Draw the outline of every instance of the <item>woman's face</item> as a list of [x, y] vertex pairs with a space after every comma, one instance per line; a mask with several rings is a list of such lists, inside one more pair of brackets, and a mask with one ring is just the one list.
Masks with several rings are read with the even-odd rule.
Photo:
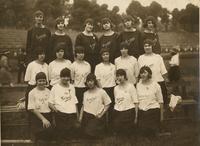
[[64, 27], [65, 25], [63, 21], [59, 22], [57, 25], [57, 29], [60, 30], [64, 30]]
[[153, 29], [154, 27], [154, 25], [152, 21], [147, 21], [147, 26], [149, 29]]
[[88, 32], [92, 32], [94, 27], [92, 24], [88, 23], [87, 23], [85, 27], [85, 30]]
[[146, 54], [151, 54], [152, 52], [152, 45], [148, 44], [144, 44], [144, 50]]
[[38, 60], [41, 62], [43, 62], [45, 58], [45, 54], [43, 53], [44, 54], [39, 54], [38, 56]]
[[38, 79], [37, 82], [37, 86], [41, 89], [45, 88], [47, 81], [46, 83], [46, 79]]
[[102, 55], [102, 60], [105, 62], [109, 62], [109, 52], [106, 52], [102, 53], [101, 57]]
[[38, 24], [42, 24], [44, 19], [43, 15], [37, 15], [39, 16], [35, 16], [35, 23]]
[[116, 78], [118, 84], [121, 84], [125, 82], [126, 80], [124, 75], [117, 75]]
[[87, 85], [89, 89], [93, 89], [95, 87], [95, 83], [94, 80], [88, 80], [87, 83]]
[[149, 79], [148, 76], [149, 74], [145, 69], [144, 72], [140, 73], [140, 76], [143, 81], [145, 81]]
[[62, 59], [64, 56], [64, 51], [65, 50], [61, 49], [57, 52], [56, 51], [56, 55], [57, 59]]
[[103, 29], [106, 30], [110, 30], [111, 28], [111, 24], [108, 22], [103, 24]]
[[121, 52], [121, 56], [123, 56], [123, 57], [128, 55], [128, 49], [124, 48], [123, 48], [119, 51]]
[[124, 23], [125, 28], [130, 29], [128, 28], [132, 28], [132, 26], [133, 22], [130, 20], [126, 21]]
[[83, 60], [84, 58], [84, 53], [76, 53], [76, 56], [77, 60]]
[[68, 85], [70, 81], [70, 77], [60, 77], [61, 81], [62, 84], [67, 85]]

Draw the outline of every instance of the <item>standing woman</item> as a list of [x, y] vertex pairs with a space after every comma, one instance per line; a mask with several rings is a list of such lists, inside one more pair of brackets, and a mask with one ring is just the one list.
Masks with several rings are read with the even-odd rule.
[[140, 70], [139, 76], [140, 80], [136, 87], [137, 91], [139, 104], [138, 123], [140, 129], [139, 131], [143, 134], [144, 134], [148, 136], [154, 136], [159, 130], [160, 121], [164, 120], [163, 119], [163, 98], [162, 94], [161, 89], [158, 83], [152, 80], [152, 72], [150, 68], [146, 66], [143, 66]]
[[84, 23], [84, 31], [79, 34], [78, 35], [75, 42], [75, 46], [82, 46], [85, 50], [84, 49], [85, 55], [85, 60], [90, 63], [91, 67], [91, 71], [94, 72], [95, 66], [99, 61], [99, 55], [98, 40], [97, 36], [93, 33], [94, 23], [94, 21], [93, 20], [89, 18], [90, 19], [86, 19]]
[[[28, 30], [27, 35], [26, 49], [27, 57], [27, 64], [36, 59], [37, 59], [36, 52], [38, 47], [41, 47], [43, 50], [46, 56], [49, 51], [49, 46], [51, 34], [50, 30], [43, 24], [44, 22], [44, 13], [41, 11], [39, 10], [34, 13], [34, 18], [35, 22], [34, 26], [30, 29]], [[46, 57], [45, 61], [47, 59]]]
[[[144, 51], [142, 47], [141, 46], [141, 33], [137, 30], [135, 26], [137, 21], [137, 18], [134, 18], [130, 16], [126, 16], [123, 21], [124, 25], [124, 31], [121, 32], [119, 36], [119, 42], [118, 40], [119, 45], [123, 42], [127, 43], [128, 45], [128, 54], [135, 57], [136, 58], [137, 58], [144, 53]], [[120, 50], [116, 51], [118, 52], [118, 56], [120, 56]]]
[[154, 53], [159, 54], [161, 53], [161, 48], [159, 40], [159, 38], [156, 28], [157, 30], [156, 25], [156, 19], [152, 16], [148, 16], [145, 21], [143, 25], [144, 29], [142, 35], [142, 41], [144, 41], [146, 39], [151, 39], [153, 42], [154, 43], [153, 50]]
[[119, 83], [114, 89], [114, 94], [115, 100], [114, 111], [113, 120], [114, 132], [117, 134], [131, 134], [134, 130], [134, 122], [135, 124], [137, 123], [138, 107], [138, 100], [136, 90], [133, 84], [127, 82], [127, 78], [125, 70], [121, 69], [120, 69], [116, 71], [116, 75], [118, 83]]
[[62, 17], [58, 17], [56, 20], [55, 33], [52, 35], [51, 40], [51, 51], [47, 52], [49, 53], [48, 56], [49, 62], [54, 61], [52, 60], [56, 59], [55, 52], [56, 52], [55, 47], [58, 46], [56, 45], [61, 43], [63, 44], [63, 48], [65, 53], [63, 58], [66, 59], [70, 60], [72, 63], [74, 59], [73, 52], [72, 41], [70, 37], [65, 33], [65, 28], [64, 19]]
[[159, 85], [160, 85], [163, 97], [164, 103], [166, 105], [168, 101], [167, 94], [167, 89], [165, 83], [165, 82], [167, 79], [167, 72], [162, 56], [159, 55], [152, 52], [153, 48], [153, 44], [154, 44], [152, 40], [148, 39], [147, 39], [145, 40], [144, 41], [144, 46], [145, 54], [141, 55], [138, 59], [139, 68], [146, 66], [150, 67], [150, 68], [152, 72], [152, 80], [156, 81]]
[[86, 82], [88, 89], [84, 94], [83, 106], [82, 106], [80, 114], [79, 120], [83, 129], [83, 132], [87, 135], [85, 136], [94, 137], [100, 137], [104, 135], [105, 127], [105, 114], [108, 109], [111, 102], [110, 98], [106, 92], [103, 89], [99, 88], [98, 87], [96, 77], [94, 74], [90, 73], [87, 77]]
[[118, 34], [112, 30], [112, 25], [113, 27], [111, 20], [108, 18], [103, 18], [102, 20], [102, 24], [103, 34], [99, 39], [99, 48], [109, 48], [109, 52], [110, 60], [111, 63], [114, 63], [114, 59], [117, 57], [118, 57], [116, 53], [117, 49], [118, 39], [117, 41], [118, 37]]
[[56, 54], [55, 52], [56, 56], [56, 59], [51, 62], [50, 61], [49, 68], [49, 78], [51, 87], [58, 83], [59, 83], [60, 79], [60, 73], [62, 69], [66, 68], [70, 69], [71, 65], [71, 61], [66, 59], [64, 59], [65, 50], [64, 49], [64, 45], [62, 44], [57, 44], [57, 46], [55, 48]]

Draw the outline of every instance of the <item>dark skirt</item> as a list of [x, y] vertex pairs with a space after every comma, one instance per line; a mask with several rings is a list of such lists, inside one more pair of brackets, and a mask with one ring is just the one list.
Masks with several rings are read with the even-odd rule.
[[180, 70], [179, 66], [173, 66], [169, 68], [168, 75], [169, 81], [179, 81], [180, 77]]
[[134, 127], [135, 112], [135, 108], [132, 108], [134, 109], [130, 109], [125, 111], [120, 111], [114, 110], [113, 117], [113, 126], [114, 130], [113, 128], [114, 132], [115, 132], [119, 134], [129, 134], [129, 131], [131, 134], [134, 130], [135, 125]]
[[160, 85], [163, 97], [164, 105], [167, 105], [169, 102], [168, 93], [167, 92], [167, 88], [165, 82], [166, 81], [161, 81], [163, 82], [158, 82], [159, 86]]
[[103, 136], [105, 133], [104, 134], [105, 130], [105, 115], [100, 118], [97, 118], [93, 115], [89, 113], [85, 112], [83, 114], [82, 124], [81, 122], [82, 129], [84, 133], [85, 134], [89, 136], [94, 137]]
[[159, 131], [160, 123], [160, 109], [158, 108], [154, 109], [150, 109], [146, 111], [139, 110], [138, 115], [138, 123], [139, 131], [144, 133], [147, 134], [149, 133], [152, 134]]
[[76, 96], [78, 100], [78, 105], [77, 103], [79, 113], [81, 108], [82, 107], [83, 99], [83, 95], [86, 90], [86, 88], [85, 87], [81, 88], [75, 87]]
[[32, 113], [29, 114], [30, 118], [30, 122], [31, 138], [33, 140], [40, 140], [38, 139], [51, 140], [53, 137], [53, 135], [55, 131], [54, 132], [54, 127], [52, 123], [53, 119], [52, 121], [52, 114], [50, 113], [42, 113], [42, 114], [51, 124], [52, 125], [48, 128], [44, 128], [43, 125], [42, 121]]

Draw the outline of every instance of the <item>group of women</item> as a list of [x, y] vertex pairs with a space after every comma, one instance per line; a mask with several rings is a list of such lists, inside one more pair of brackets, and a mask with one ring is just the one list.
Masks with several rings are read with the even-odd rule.
[[[28, 31], [27, 44], [28, 65], [26, 70], [25, 79], [28, 83], [26, 95], [26, 109], [31, 112], [33, 131], [44, 138], [44, 133], [55, 126], [57, 133], [61, 137], [68, 135], [73, 135], [73, 131], [77, 132], [78, 123], [81, 123], [81, 128], [85, 135], [92, 137], [101, 136], [105, 134], [105, 126], [111, 132], [117, 134], [129, 134], [136, 130], [137, 125], [139, 125], [140, 132], [152, 134], [159, 129], [159, 122], [163, 120], [163, 103], [166, 103], [166, 89], [164, 80], [167, 72], [162, 58], [159, 54], [161, 51], [158, 36], [156, 32], [156, 24], [153, 17], [148, 17], [144, 26], [145, 28], [143, 33], [139, 32], [134, 26], [135, 19], [130, 16], [124, 17], [124, 30], [119, 34], [112, 30], [112, 21], [108, 18], [102, 19], [103, 34], [99, 39], [93, 32], [94, 23], [92, 19], [87, 19], [84, 24], [84, 31], [79, 34], [76, 38], [74, 52], [71, 38], [64, 32], [64, 20], [61, 18], [56, 19], [56, 29], [55, 34], [51, 35], [50, 31], [43, 25], [44, 15], [41, 11], [37, 11], [34, 16], [36, 22], [34, 27]], [[48, 133], [48, 136], [52, 135]]]

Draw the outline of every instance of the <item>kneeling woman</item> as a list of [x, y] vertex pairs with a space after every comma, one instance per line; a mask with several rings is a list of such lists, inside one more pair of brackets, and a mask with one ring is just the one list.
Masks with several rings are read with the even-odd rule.
[[140, 80], [136, 87], [137, 91], [139, 104], [138, 123], [139, 127], [141, 132], [147, 136], [154, 136], [159, 129], [160, 121], [164, 120], [163, 119], [163, 98], [160, 86], [159, 85], [159, 84], [151, 79], [152, 75], [152, 72], [150, 68], [146, 66], [143, 66], [140, 70], [139, 76]]
[[117, 134], [129, 134], [133, 132], [134, 125], [137, 121], [138, 104], [138, 100], [136, 90], [133, 84], [128, 82], [127, 80], [127, 76], [125, 70], [121, 69], [118, 69], [116, 72], [116, 76], [118, 84], [114, 89], [114, 95], [115, 99], [114, 112], [113, 120], [114, 132]]
[[81, 109], [79, 121], [81, 122], [81, 125], [85, 134], [90, 137], [98, 137], [103, 136], [105, 129], [105, 114], [109, 107], [111, 102], [111, 100], [107, 93], [102, 89], [97, 87], [97, 82], [95, 74], [89, 73], [86, 79], [86, 85], [88, 89], [84, 94], [83, 103], [83, 105]]

